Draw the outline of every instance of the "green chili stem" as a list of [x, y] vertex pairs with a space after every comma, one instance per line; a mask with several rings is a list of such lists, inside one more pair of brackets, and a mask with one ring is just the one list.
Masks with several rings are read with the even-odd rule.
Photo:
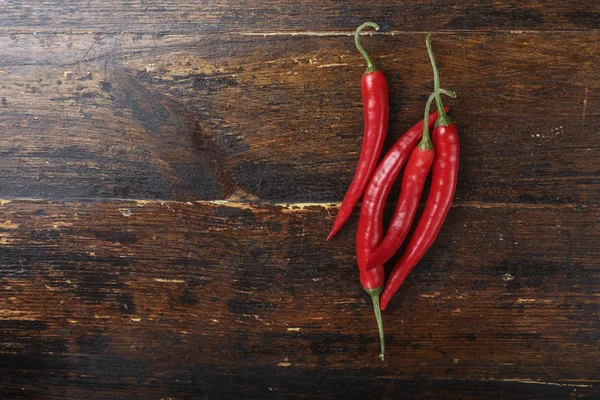
[[[457, 97], [455, 92], [437, 88], [428, 98], [425, 108], [423, 123], [423, 132], [422, 139], [418, 146], [422, 150], [429, 150], [433, 149], [433, 144], [430, 138], [428, 122], [430, 107], [433, 100], [436, 99], [436, 103], [439, 108], [439, 103], [437, 99], [443, 94], [452, 98]], [[440, 115], [438, 110], [438, 121]], [[441, 112], [444, 112], [443, 107]]]
[[380, 307], [380, 303], [379, 299], [383, 288], [380, 287], [375, 289], [365, 289], [366, 292], [371, 296], [377, 323], [379, 332], [381, 351], [379, 357], [382, 361], [384, 360], [385, 348], [385, 340], [381, 312]]
[[[433, 52], [431, 42], [431, 33], [429, 33], [426, 38], [426, 44], [428, 53], [431, 63], [433, 71], [434, 79], [434, 90], [440, 89], [439, 75]], [[438, 118], [436, 122], [436, 126], [446, 126], [452, 124], [452, 119], [446, 114], [441, 98], [439, 94], [436, 97], [436, 104], [438, 112]]]
[[377, 69], [372, 61], [360, 43], [360, 33], [364, 28], [369, 27], [373, 27], [377, 31], [379, 31], [379, 27], [376, 23], [370, 22], [365, 22], [356, 29], [355, 36], [355, 44], [357, 48], [365, 60], [367, 64], [367, 68], [365, 74], [376, 71]]

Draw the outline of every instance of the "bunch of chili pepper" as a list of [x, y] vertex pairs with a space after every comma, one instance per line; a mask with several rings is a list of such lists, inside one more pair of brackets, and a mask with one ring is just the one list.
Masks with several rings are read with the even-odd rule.
[[[387, 129], [389, 110], [387, 82], [383, 73], [377, 70], [372, 61], [360, 44], [359, 35], [365, 27], [379, 28], [376, 23], [366, 22], [356, 29], [355, 45], [367, 62], [367, 68], [362, 78], [362, 94], [364, 106], [364, 136], [360, 156], [354, 178], [346, 194], [327, 240], [334, 236], [350, 217], [359, 199], [363, 196], [356, 236], [356, 251], [361, 283], [372, 299], [379, 331], [381, 347], [380, 359], [384, 359], [385, 346], [381, 310], [385, 310], [392, 297], [398, 290], [410, 272], [433, 243], [443, 224], [453, 199], [457, 181], [459, 150], [457, 127], [446, 113], [449, 109], [443, 106], [440, 94], [456, 97], [454, 93], [440, 88], [438, 72], [431, 47], [430, 33], [426, 38], [427, 49], [434, 73], [434, 89], [425, 106], [424, 119], [408, 130], [393, 146], [378, 164]], [[390, 260], [401, 246], [412, 226], [430, 168], [433, 171], [430, 189], [423, 213], [405, 250], [394, 267], [384, 288], [384, 263]], [[384, 236], [383, 214], [388, 195], [403, 166], [404, 170], [399, 199], [391, 222]], [[435, 98], [437, 111], [429, 115], [430, 105]], [[433, 128], [431, 138], [429, 131]]]

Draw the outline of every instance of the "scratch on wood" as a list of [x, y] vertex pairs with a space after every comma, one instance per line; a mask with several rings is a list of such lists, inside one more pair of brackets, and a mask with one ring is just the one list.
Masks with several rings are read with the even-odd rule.
[[318, 68], [330, 68], [334, 67], [345, 66], [350, 65], [346, 63], [334, 63], [332, 64], [327, 64], [319, 65]]
[[[268, 322], [267, 322], [262, 319], [261, 319], [259, 315], [252, 315], [256, 320], [266, 325], [266, 326], [270, 326], [272, 324]], [[247, 316], [249, 316], [250, 315], [244, 314], [242, 315]]]
[[101, 33], [94, 41], [80, 60], [75, 63], [75, 69], [77, 69], [81, 63], [85, 61], [86, 58], [90, 52], [99, 41], [101, 39], [102, 35]]
[[548, 382], [528, 380], [514, 379], [504, 379], [503, 382], [516, 382], [526, 384], [533, 384], [553, 386], [567, 387], [571, 387], [588, 388], [593, 387], [592, 385], [584, 384], [576, 384], [562, 383]]
[[582, 125], [585, 121], [587, 108], [588, 100], [587, 101], [588, 95], [588, 85], [586, 84], [584, 92], [583, 106], [582, 115]]
[[185, 283], [185, 280], [175, 279], [156, 278], [152, 281], [163, 283]]

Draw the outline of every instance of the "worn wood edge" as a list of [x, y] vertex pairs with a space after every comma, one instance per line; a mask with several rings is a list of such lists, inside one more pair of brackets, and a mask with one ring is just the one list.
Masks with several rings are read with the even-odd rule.
[[[149, 31], [139, 30], [54, 30], [0, 28], [0, 35], [33, 35], [37, 36], [82, 35], [97, 35], [114, 36], [126, 34], [161, 35], [196, 36], [222, 35], [239, 36], [258, 36], [262, 37], [277, 36], [290, 36], [339, 37], [353, 37], [356, 31], [264, 31], [248, 32], [228, 30], [213, 30], [209, 31], [187, 30], [155, 30]], [[504, 34], [508, 35], [521, 34], [527, 35], [536, 34], [546, 35], [551, 34], [586, 34], [595, 33], [599, 30], [591, 29], [538, 29], [534, 30], [526, 29], [484, 29], [480, 30], [468, 29], [433, 29], [431, 30], [408, 30], [404, 31], [398, 30], [383, 32], [363, 32], [360, 36], [394, 36], [426, 34], [432, 32], [437, 34], [452, 35], [458, 34], [491, 35]]]
[[[139, 206], [143, 206], [149, 204], [155, 205], [172, 204], [185, 204], [190, 205], [195, 204], [209, 206], [225, 206], [233, 208], [246, 209], [260, 209], [266, 207], [274, 207], [290, 211], [301, 211], [313, 208], [338, 209], [342, 202], [277, 202], [250, 200], [249, 201], [227, 200], [205, 200], [183, 201], [163, 199], [141, 199], [119, 198], [79, 198], [60, 200], [62, 199], [34, 198], [6, 198], [0, 200], [0, 206], [11, 203], [59, 204], [104, 204], [109, 203], [113, 204], [128, 203], [132, 203]], [[533, 203], [499, 203], [477, 202], [456, 202], [451, 205], [452, 208], [469, 208], [486, 209], [499, 208], [522, 209], [595, 209], [600, 207], [594, 204], [574, 204], [569, 203], [563, 204], [541, 203], [537, 204]], [[355, 209], [360, 209], [361, 203], [359, 201]], [[421, 202], [420, 206], [424, 206], [425, 202]]]

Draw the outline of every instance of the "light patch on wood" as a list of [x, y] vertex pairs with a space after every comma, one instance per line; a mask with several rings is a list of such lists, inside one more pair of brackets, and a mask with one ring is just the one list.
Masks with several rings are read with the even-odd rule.
[[[315, 31], [299, 31], [295, 32], [240, 32], [236, 32], [232, 34], [239, 34], [245, 36], [260, 36], [264, 37], [273, 36], [319, 36], [317, 37], [326, 36], [354, 36], [354, 32], [328, 31], [321, 32]], [[368, 33], [361, 33], [361, 36], [366, 35], [373, 35]]]
[[52, 287], [46, 284], [44, 284], [44, 285], [48, 291], [52, 291], [52, 292], [56, 291], [60, 291], [60, 289]]
[[421, 294], [420, 297], [429, 298], [433, 298], [438, 296], [441, 294], [438, 292], [433, 292], [435, 293], [427, 294]]
[[120, 211], [122, 216], [125, 217], [131, 217], [131, 209], [129, 208], [120, 208], [119, 211]]
[[4, 205], [12, 202], [12, 200], [4, 199], [0, 199], [0, 205]]
[[73, 225], [73, 223], [69, 222], [58, 221], [53, 223], [53, 228], [56, 229], [62, 227], [69, 227]]
[[325, 202], [327, 203], [319, 202], [314, 202], [310, 203], [306, 202], [304, 203], [276, 203], [275, 205], [282, 208], [292, 210], [302, 210], [313, 207], [338, 208], [341, 206], [341, 202]]
[[538, 300], [534, 299], [520, 298], [515, 302], [520, 303], [530, 303], [535, 302]]
[[[244, 210], [255, 210], [257, 209], [256, 205], [244, 202], [237, 202], [226, 200], [217, 200], [215, 201], [208, 201], [209, 204], [216, 205], [224, 206], [241, 209]], [[204, 201], [198, 201], [196, 203], [201, 204], [205, 204], [208, 202]]]
[[21, 225], [12, 222], [11, 220], [5, 220], [5, 221], [0, 223], [0, 228], [5, 229], [16, 229]]
[[287, 331], [298, 332], [302, 329], [299, 327], [289, 327], [288, 326]]
[[514, 280], [514, 276], [513, 276], [509, 273], [507, 273], [503, 275], [502, 279], [505, 281], [509, 281]]
[[277, 365], [283, 367], [288, 367], [292, 365], [289, 361], [289, 359], [290, 358], [286, 357], [283, 362], [278, 363]]
[[13, 240], [9, 239], [9, 235], [5, 233], [0, 233], [0, 245], [7, 245], [13, 242]]
[[185, 280], [175, 279], [157, 278], [156, 278], [152, 281], [163, 283], [185, 283]]
[[24, 320], [33, 321], [38, 319], [38, 315], [33, 314], [29, 312], [20, 310], [14, 310], [0, 309], [0, 320]]

